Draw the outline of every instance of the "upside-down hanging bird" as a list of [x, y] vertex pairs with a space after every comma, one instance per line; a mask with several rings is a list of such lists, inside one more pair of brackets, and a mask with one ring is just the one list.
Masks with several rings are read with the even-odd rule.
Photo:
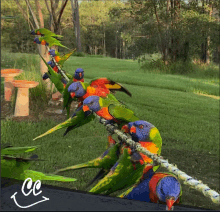
[[181, 185], [178, 180], [173, 174], [167, 173], [159, 173], [161, 172], [155, 173], [153, 169], [149, 170], [147, 178], [142, 180], [141, 182], [133, 186], [119, 196], [119, 197], [124, 198], [143, 201], [155, 203], [161, 202], [162, 203], [166, 203], [166, 209], [169, 210], [173, 210], [173, 206], [174, 204], [178, 204], [180, 201], [180, 197], [182, 193]]
[[[152, 153], [159, 155], [161, 154], [162, 143], [162, 139], [158, 130], [155, 126], [150, 123], [146, 121], [140, 120], [137, 121], [128, 123], [128, 124], [123, 126], [122, 129], [127, 133], [129, 133], [134, 141], [139, 143], [141, 146], [145, 148]], [[143, 158], [145, 162], [152, 163], [153, 163], [152, 159], [142, 153], [140, 153], [141, 157]], [[159, 167], [160, 166], [154, 166], [154, 171], [156, 171]]]
[[[112, 192], [123, 188], [133, 184], [138, 183], [141, 178], [146, 176], [147, 173], [152, 167], [154, 171], [159, 167], [153, 167], [151, 163], [153, 161], [143, 154], [135, 150], [134, 147], [130, 147], [124, 144], [120, 151], [123, 156], [125, 149], [130, 155], [129, 161], [124, 161], [128, 163], [123, 165], [129, 169], [129, 162], [132, 163], [134, 170], [131, 169], [130, 172], [123, 171], [123, 167], [121, 168], [119, 167], [117, 171], [113, 170], [119, 177], [115, 178], [117, 182], [109, 182], [109, 185], [107, 180], [112, 179], [111, 174], [98, 183], [91, 191], [92, 192], [99, 193], [105, 191], [107, 187], [109, 191], [105, 194], [113, 193]], [[159, 146], [161, 150], [161, 143], [162, 141], [158, 130], [150, 123], [142, 120], [140, 120], [133, 122], [129, 122], [127, 125], [129, 128], [130, 133], [134, 141], [140, 143], [143, 147], [147, 149], [151, 152], [157, 154], [155, 153], [160, 153]], [[116, 167], [117, 169], [117, 164]]]
[[106, 195], [110, 194], [118, 190], [120, 190], [131, 186], [134, 184], [138, 183], [142, 177], [152, 166], [151, 164], [140, 163], [139, 158], [136, 157], [136, 151], [129, 152], [129, 149], [125, 148], [123, 148], [123, 152], [120, 156], [118, 161], [117, 161], [111, 169], [109, 173], [94, 186], [89, 192], [96, 193], [100, 193], [105, 192]]

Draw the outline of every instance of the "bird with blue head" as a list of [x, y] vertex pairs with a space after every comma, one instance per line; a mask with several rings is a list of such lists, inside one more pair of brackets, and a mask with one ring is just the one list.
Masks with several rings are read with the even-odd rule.
[[181, 185], [177, 178], [173, 175], [169, 173], [156, 172], [156, 174], [152, 169], [148, 171], [148, 176], [147, 178], [143, 178], [139, 183], [133, 186], [119, 196], [119, 197], [123, 198], [136, 200], [149, 202], [166, 204], [166, 210], [173, 210], [174, 208], [173, 204], [177, 204], [180, 202], [180, 198], [182, 194], [182, 190]]
[[74, 83], [75, 82], [79, 81], [84, 82], [84, 70], [81, 68], [77, 68], [75, 71], [73, 78]]

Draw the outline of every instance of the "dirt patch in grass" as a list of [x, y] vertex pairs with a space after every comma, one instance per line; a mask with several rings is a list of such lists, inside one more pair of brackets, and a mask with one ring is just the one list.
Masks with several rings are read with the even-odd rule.
[[[53, 105], [47, 105], [49, 106], [42, 105], [42, 107], [37, 107], [39, 108], [33, 107], [34, 103], [30, 101], [30, 107], [29, 116], [19, 117], [15, 117], [14, 114], [14, 110], [12, 105], [11, 102], [8, 102], [4, 100], [4, 97], [1, 97], [1, 119], [3, 120], [7, 118], [9, 118], [15, 121], [21, 122], [26, 121], [37, 122], [45, 119], [48, 120], [48, 119], [53, 120], [57, 122], [62, 122], [66, 120], [66, 111], [63, 112], [65, 113], [61, 113], [62, 107], [62, 103], [60, 103], [57, 101], [55, 101], [51, 100], [52, 104]], [[73, 112], [74, 106], [72, 104], [71, 109]]]

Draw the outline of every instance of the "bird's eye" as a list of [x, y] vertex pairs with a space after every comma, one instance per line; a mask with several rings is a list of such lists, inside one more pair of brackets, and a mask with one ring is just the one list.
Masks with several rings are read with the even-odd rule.
[[145, 127], [143, 125], [139, 125], [139, 129], [143, 129]]

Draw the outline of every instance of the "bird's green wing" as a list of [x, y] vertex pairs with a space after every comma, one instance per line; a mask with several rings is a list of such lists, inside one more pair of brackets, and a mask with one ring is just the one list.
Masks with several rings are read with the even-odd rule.
[[86, 117], [84, 111], [82, 110], [78, 111], [77, 111], [75, 116], [71, 118], [68, 119], [62, 123], [57, 125], [43, 134], [33, 139], [34, 140], [38, 139], [52, 133], [65, 127], [73, 127], [73, 129], [74, 129], [83, 125], [89, 122], [95, 118], [96, 117], [92, 114]]
[[157, 153], [159, 155], [161, 154], [162, 144], [162, 139], [160, 134], [157, 128], [155, 127], [151, 129], [149, 135], [150, 141], [151, 141], [155, 144], [158, 149], [159, 147], [159, 149]]
[[50, 78], [50, 79], [60, 93], [62, 93], [64, 89], [63, 83], [61, 82], [61, 78], [62, 76], [61, 75], [56, 73], [52, 68], [51, 66], [47, 64], [47, 63], [41, 55], [40, 56], [44, 62], [48, 69], [48, 74]]
[[41, 180], [50, 180], [66, 182], [75, 181], [77, 180], [74, 178], [68, 178], [61, 176], [55, 175], [45, 174], [41, 172], [30, 170], [28, 170], [31, 164], [28, 160], [28, 162], [12, 160], [6, 160], [2, 159], [1, 162], [1, 177], [10, 178], [18, 180], [24, 180], [28, 178], [30, 178], [34, 181]]
[[136, 186], [136, 184], [134, 184], [134, 185], [129, 188], [129, 189], [122, 193], [123, 194], [118, 195], [118, 197], [123, 198], [127, 196]]
[[[132, 164], [131, 163], [129, 154], [127, 149], [124, 149], [123, 153], [119, 158], [119, 159], [115, 165], [111, 168], [110, 172], [93, 187], [89, 192], [96, 193], [100, 193], [108, 190], [114, 185], [121, 180], [127, 175], [134, 169]], [[114, 166], [117, 165], [116, 167]]]
[[131, 173], [130, 173], [123, 178], [123, 179], [118, 182], [108, 190], [105, 194], [108, 195], [114, 192], [122, 189], [127, 188], [134, 184], [138, 183], [143, 175], [143, 171], [145, 166], [138, 163], [134, 164], [136, 165], [136, 169], [131, 171]]
[[68, 182], [72, 182], [77, 180], [74, 178], [70, 178], [57, 175], [51, 174], [46, 174], [41, 172], [30, 170], [25, 170], [23, 174], [20, 176], [20, 180], [24, 180], [25, 179], [30, 178], [34, 181], [41, 180], [50, 180], [55, 181]]
[[114, 104], [110, 104], [108, 108], [109, 109], [109, 113], [116, 119], [121, 121], [124, 122], [128, 123], [129, 122], [133, 122], [141, 119], [139, 119], [139, 118], [135, 116], [133, 111], [127, 108], [123, 105], [122, 104], [118, 104], [112, 103]]
[[55, 172], [57, 173], [72, 170], [80, 169], [85, 168], [100, 168], [109, 169], [114, 165], [118, 158], [117, 153], [118, 150], [120, 145], [118, 144], [116, 144], [104, 152], [104, 154], [97, 158], [87, 162], [83, 163], [68, 167], [61, 169]]
[[37, 29], [36, 28], [35, 33], [39, 32], [45, 36], [61, 37], [62, 37], [64, 36], [58, 35], [45, 28], [39, 28], [41, 29]]
[[40, 41], [45, 40], [49, 45], [49, 47], [51, 47], [55, 45], [55, 46], [59, 46], [69, 49], [69, 48], [61, 44], [60, 41], [55, 38], [54, 38], [50, 36], [42, 36], [44, 37], [40, 37], [39, 40]]
[[7, 155], [11, 155], [23, 153], [28, 152], [34, 151], [35, 149], [39, 147], [40, 146], [31, 146], [27, 147], [12, 147], [1, 149], [1, 156]]
[[59, 62], [57, 63], [61, 66], [59, 67], [62, 67], [64, 63], [76, 50], [77, 49], [74, 49], [72, 50], [68, 53], [64, 55], [61, 57]]

